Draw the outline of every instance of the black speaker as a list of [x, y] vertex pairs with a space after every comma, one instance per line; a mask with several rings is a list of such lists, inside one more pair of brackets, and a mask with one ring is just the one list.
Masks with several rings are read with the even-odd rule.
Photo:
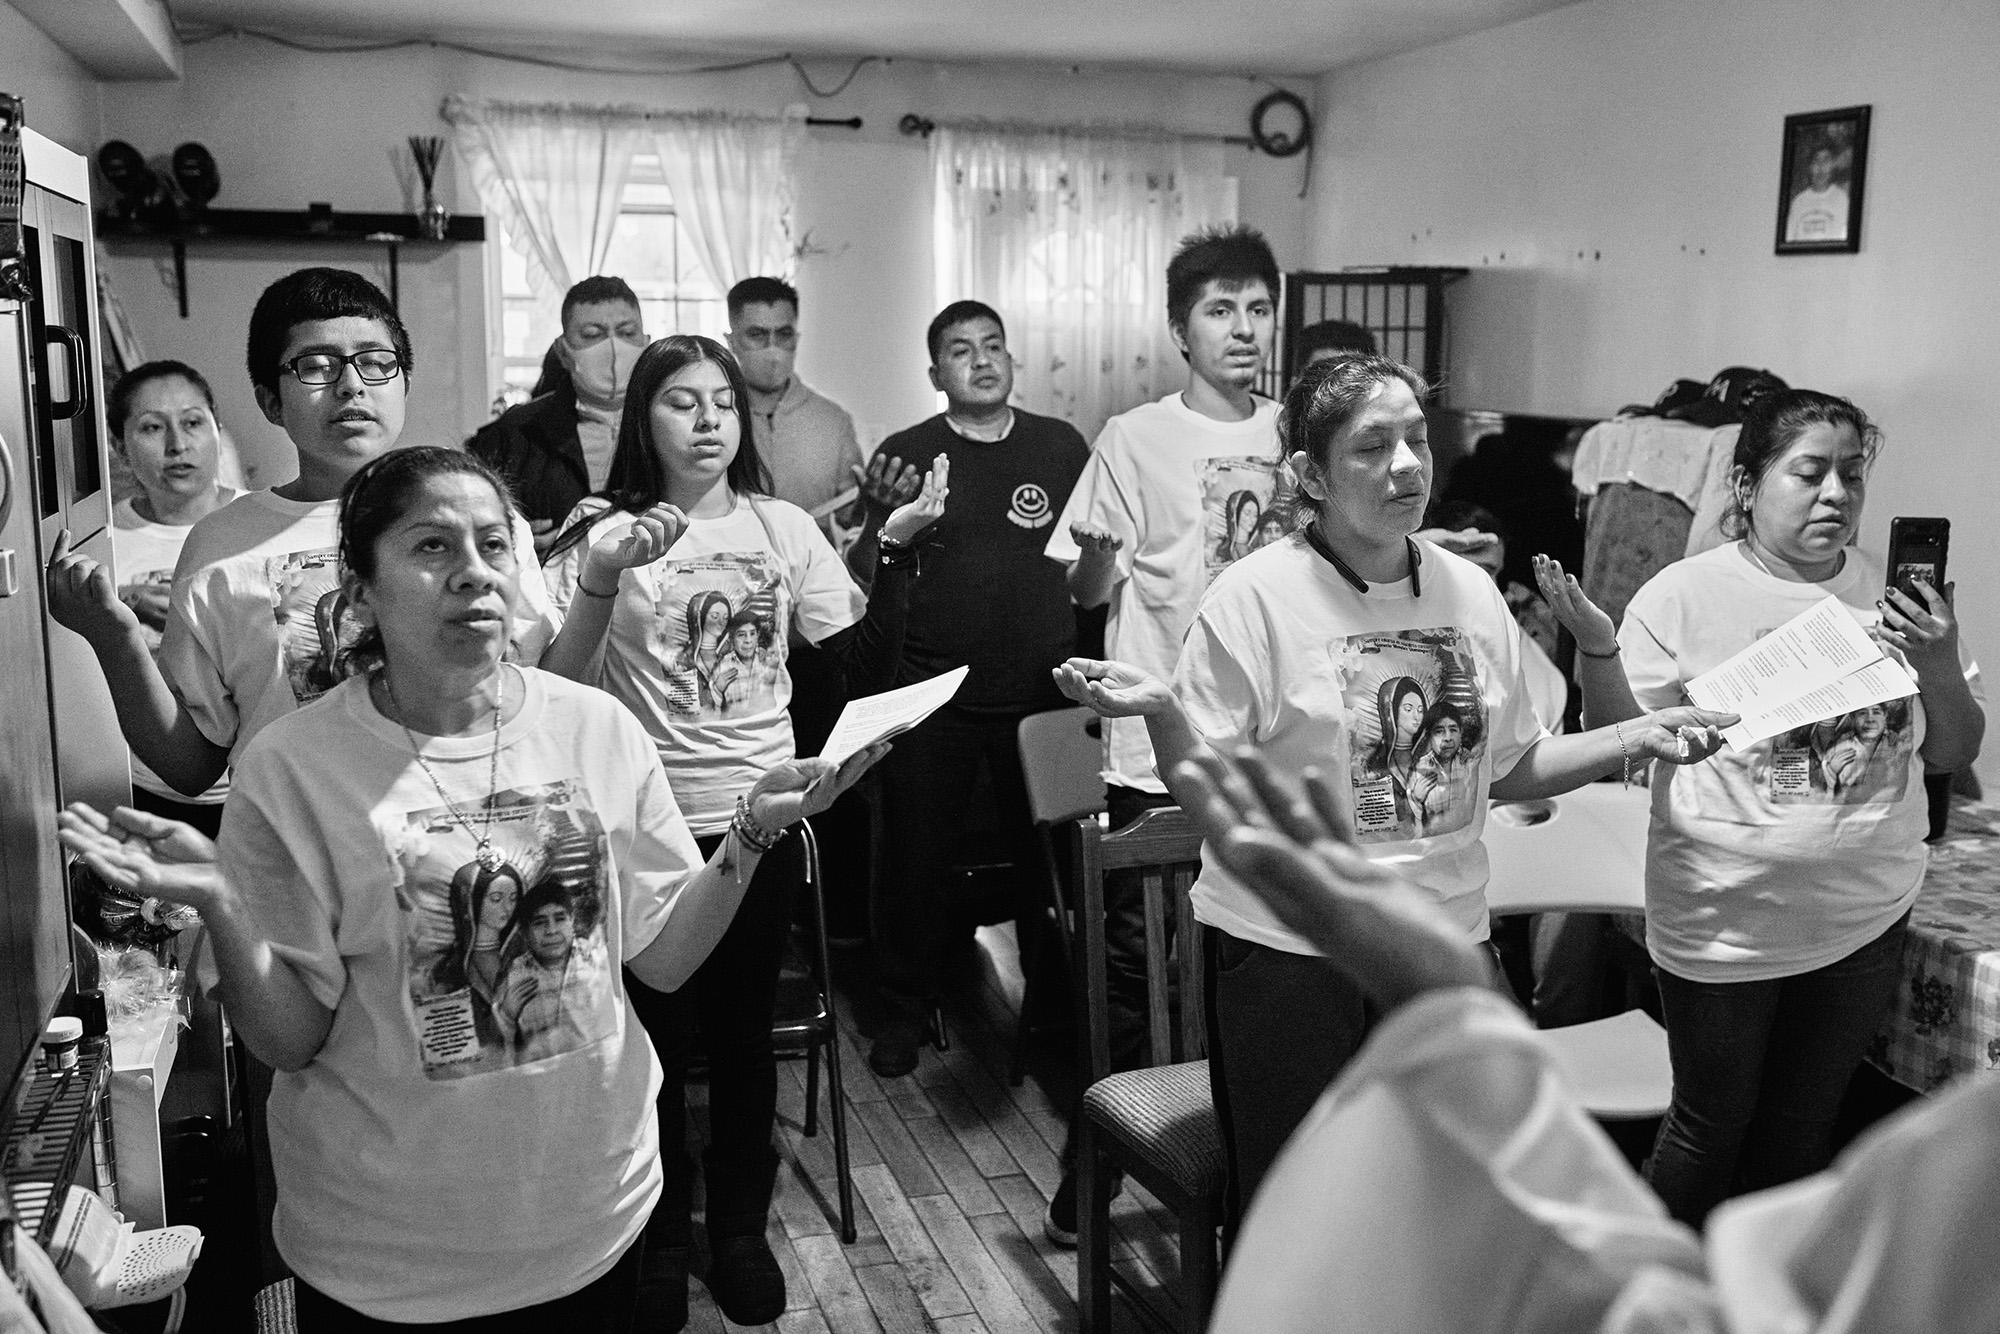
[[31, 298], [22, 221], [25, 190], [24, 164], [21, 147], [22, 101], [16, 97], [0, 92], [0, 299], [24, 301]]

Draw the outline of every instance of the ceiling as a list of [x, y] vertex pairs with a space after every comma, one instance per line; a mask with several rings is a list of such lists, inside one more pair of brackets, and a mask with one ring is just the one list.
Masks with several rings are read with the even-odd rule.
[[975, 5], [956, 0], [194, 0], [171, 0], [171, 12], [184, 24], [229, 25], [350, 39], [431, 39], [631, 58], [645, 56], [881, 56], [952, 61], [995, 61], [1140, 67], [1213, 72], [1307, 75], [1467, 34], [1562, 6], [1573, 0], [993, 0]]

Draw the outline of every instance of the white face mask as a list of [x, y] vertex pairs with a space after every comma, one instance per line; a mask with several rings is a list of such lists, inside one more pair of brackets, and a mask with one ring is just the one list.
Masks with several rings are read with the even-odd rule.
[[627, 342], [615, 337], [606, 337], [581, 349], [575, 349], [565, 340], [559, 342], [560, 358], [571, 375], [579, 400], [598, 406], [621, 407], [632, 371], [646, 344]]
[[794, 348], [772, 346], [758, 349], [737, 350], [737, 357], [746, 382], [752, 387], [764, 393], [775, 393], [784, 389], [791, 377], [796, 353]]

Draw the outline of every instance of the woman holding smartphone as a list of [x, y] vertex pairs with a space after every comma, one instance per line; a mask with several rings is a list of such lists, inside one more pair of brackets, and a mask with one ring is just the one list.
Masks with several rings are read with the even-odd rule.
[[1656, 769], [1646, 875], [1648, 945], [1659, 972], [1675, 1089], [1651, 1159], [1650, 1181], [1676, 1217], [1696, 1225], [1729, 1194], [1799, 1179], [1828, 1165], [1834, 1119], [1847, 1084], [1887, 1011], [1898, 979], [1905, 922], [1927, 867], [1925, 770], [1956, 771], [1977, 756], [1984, 728], [1975, 668], [1962, 654], [1950, 587], [1885, 592], [1883, 570], [1854, 547], [1880, 434], [1859, 407], [1829, 394], [1790, 389], [1752, 407], [1737, 443], [1725, 532], [1738, 540], [1671, 565], [1638, 590], [1615, 637], [1608, 616], [1581, 607], [1575, 583], [1549, 562], [1537, 574], [1586, 655], [1622, 653], [1629, 691], [1604, 690], [1605, 676], [1586, 686], [1593, 723], [1682, 703], [1687, 683], [1832, 595], [1913, 675], [1920, 693], [1882, 712], [1901, 720], [1871, 739], [1875, 765], [1894, 769], [1891, 781], [1857, 786], [1829, 780], [1807, 727], [1718, 755], [1706, 766]]

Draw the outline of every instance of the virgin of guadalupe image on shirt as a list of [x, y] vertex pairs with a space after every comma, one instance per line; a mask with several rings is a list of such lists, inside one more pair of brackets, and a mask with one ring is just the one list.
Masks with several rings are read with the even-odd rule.
[[362, 629], [346, 614], [347, 600], [338, 587], [338, 553], [332, 549], [285, 553], [268, 560], [267, 573], [288, 683], [297, 702], [302, 705], [319, 697], [349, 675], [349, 654]]
[[1487, 722], [1475, 660], [1460, 630], [1447, 627], [1357, 635], [1333, 642], [1329, 649], [1342, 690], [1350, 749], [1349, 762], [1358, 837], [1362, 843], [1401, 841], [1444, 835], [1469, 826], [1484, 796], [1478, 786]]
[[1904, 797], [1916, 742], [1909, 698], [1870, 705], [1787, 732], [1773, 738], [1764, 764], [1763, 785], [1774, 805], [1850, 805], [1899, 802]]
[[740, 718], [774, 710], [779, 706], [778, 683], [786, 658], [786, 607], [777, 557], [767, 552], [718, 554], [664, 565], [655, 634], [657, 659], [666, 665], [668, 706], [676, 713], [703, 722]]
[[1198, 461], [1203, 513], [1203, 557], [1205, 576], [1210, 581], [1231, 563], [1290, 532], [1291, 490], [1288, 471], [1273, 457], [1210, 457]]
[[472, 837], [448, 808], [409, 811], [392, 855], [404, 874], [398, 897], [405, 919], [407, 972], [420, 1064], [430, 1079], [457, 1079], [548, 1059], [609, 1037], [616, 1031], [616, 1005], [604, 927], [602, 827], [580, 791], [565, 781], [497, 794], [490, 828], [482, 807], [472, 820], [491, 842], [486, 856], [475, 855]]

